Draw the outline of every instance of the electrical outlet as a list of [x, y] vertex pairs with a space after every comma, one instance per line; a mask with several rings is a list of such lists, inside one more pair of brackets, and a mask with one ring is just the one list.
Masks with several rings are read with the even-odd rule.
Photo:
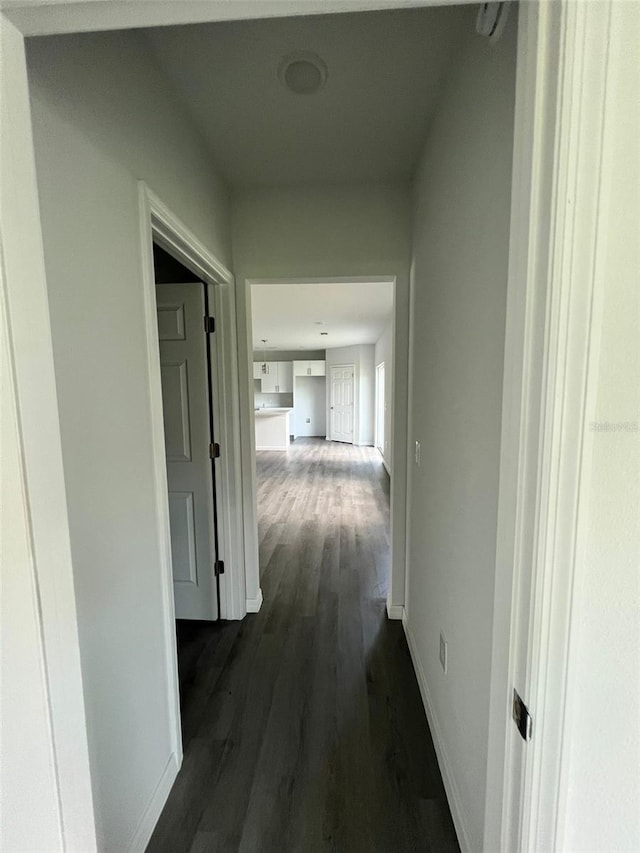
[[445, 675], [447, 674], [448, 666], [448, 661], [447, 657], [448, 649], [448, 645], [444, 635], [441, 630], [440, 634], [439, 653], [439, 657], [442, 668]]
[[311, 423], [311, 419], [310, 418], [306, 418], [306, 423], [309, 424]]
[[417, 467], [420, 467], [420, 465], [421, 449], [420, 442], [416, 440], [415, 443], [415, 463]]

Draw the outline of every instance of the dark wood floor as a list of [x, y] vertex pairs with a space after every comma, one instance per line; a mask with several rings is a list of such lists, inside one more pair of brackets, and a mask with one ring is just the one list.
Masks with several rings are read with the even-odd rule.
[[289, 453], [258, 452], [258, 499], [263, 608], [240, 623], [178, 623], [184, 763], [147, 850], [200, 853], [325, 853], [459, 851], [434, 751], [401, 624], [386, 620], [385, 609], [389, 554], [389, 482], [376, 451], [312, 439], [297, 439]]

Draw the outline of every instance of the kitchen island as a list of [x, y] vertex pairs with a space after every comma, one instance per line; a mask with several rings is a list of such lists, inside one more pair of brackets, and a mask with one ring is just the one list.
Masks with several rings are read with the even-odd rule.
[[256, 450], [287, 451], [290, 443], [290, 416], [293, 408], [273, 408], [264, 407], [255, 410], [255, 428]]

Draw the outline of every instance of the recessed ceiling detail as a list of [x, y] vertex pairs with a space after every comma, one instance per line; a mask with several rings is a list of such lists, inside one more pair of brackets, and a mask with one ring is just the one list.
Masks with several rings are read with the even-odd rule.
[[328, 73], [326, 63], [315, 53], [308, 51], [301, 51], [285, 56], [281, 61], [278, 68], [278, 76], [282, 85], [297, 95], [309, 95], [314, 94], [324, 87]]

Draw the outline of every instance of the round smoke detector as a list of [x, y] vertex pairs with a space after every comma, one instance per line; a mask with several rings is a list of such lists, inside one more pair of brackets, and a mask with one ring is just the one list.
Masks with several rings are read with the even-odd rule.
[[327, 77], [327, 67], [323, 60], [315, 53], [305, 51], [293, 53], [283, 57], [278, 68], [278, 76], [281, 84], [297, 95], [315, 94], [325, 85]]

